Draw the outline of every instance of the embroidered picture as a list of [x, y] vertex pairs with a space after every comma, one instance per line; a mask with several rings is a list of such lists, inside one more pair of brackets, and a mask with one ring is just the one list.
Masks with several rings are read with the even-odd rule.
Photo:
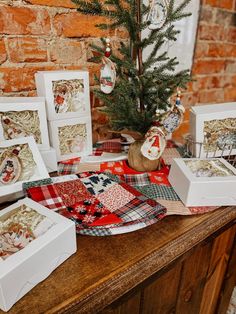
[[218, 149], [217, 148], [221, 149], [225, 149], [224, 145], [232, 146], [236, 147], [236, 118], [227, 118], [225, 119], [205, 121], [204, 122], [204, 150], [209, 152], [213, 152]]
[[217, 159], [212, 159], [214, 160], [186, 160], [184, 161], [187, 166], [196, 177], [218, 177], [235, 176], [234, 172], [226, 167], [221, 161]]
[[19, 145], [16, 145], [8, 147], [0, 147], [0, 185], [8, 185], [14, 183], [18, 181], [24, 181], [28, 180], [33, 176], [36, 166], [33, 156], [28, 144], [23, 144]]
[[16, 111], [0, 112], [0, 121], [2, 126], [4, 139], [7, 140], [25, 137], [30, 136], [34, 137], [37, 144], [42, 144], [39, 114], [37, 110], [26, 110], [22, 111]]
[[69, 125], [61, 127], [58, 127], [59, 147], [61, 155], [64, 155], [73, 153], [82, 152], [85, 150], [87, 141], [87, 137], [86, 124], [77, 124], [75, 125]]
[[31, 242], [35, 239], [42, 235], [54, 225], [54, 222], [45, 216], [39, 213], [33, 209], [25, 205], [21, 205], [21, 206], [4, 215], [0, 219], [0, 261], [6, 259], [10, 256], [16, 253], [24, 248]]
[[81, 112], [85, 111], [85, 107], [86, 103], [85, 104], [84, 84], [84, 80], [82, 79], [73, 79], [69, 80], [64, 80], [52, 81], [52, 86], [54, 98], [54, 104], [56, 113], [75, 112]]

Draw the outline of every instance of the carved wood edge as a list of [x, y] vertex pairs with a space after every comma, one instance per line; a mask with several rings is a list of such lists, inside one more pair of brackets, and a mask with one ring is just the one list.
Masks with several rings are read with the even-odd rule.
[[124, 270], [120, 273], [111, 277], [105, 282], [90, 290], [85, 296], [81, 297], [77, 295], [65, 301], [47, 312], [48, 313], [64, 313], [68, 314], [97, 313], [142, 282], [181, 256], [207, 238], [212, 234], [234, 220], [236, 221], [236, 207], [226, 207], [222, 215], [222, 211], [216, 212], [206, 220], [200, 223], [190, 230], [163, 246], [162, 248], [155, 251], [150, 254], [127, 269]]

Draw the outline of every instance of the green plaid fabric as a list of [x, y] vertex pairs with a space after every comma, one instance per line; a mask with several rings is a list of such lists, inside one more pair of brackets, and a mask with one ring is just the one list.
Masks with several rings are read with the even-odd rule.
[[148, 185], [141, 187], [136, 186], [135, 188], [148, 197], [153, 199], [155, 200], [159, 198], [160, 199], [162, 199], [174, 201], [179, 201], [180, 199], [172, 187], [170, 187], [162, 185], [151, 184], [149, 185]]
[[98, 229], [92, 228], [88, 228], [86, 229], [77, 229], [77, 234], [85, 235], [96, 236], [108, 236], [112, 235], [112, 232], [108, 229], [110, 228], [106, 229]]

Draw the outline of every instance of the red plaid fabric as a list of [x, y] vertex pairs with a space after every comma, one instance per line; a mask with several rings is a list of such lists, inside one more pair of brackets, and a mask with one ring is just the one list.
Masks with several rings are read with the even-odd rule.
[[27, 192], [30, 198], [51, 210], [58, 211], [56, 210], [66, 209], [66, 206], [65, 206], [54, 185], [46, 185], [48, 186], [43, 186], [33, 187], [28, 189]]
[[126, 183], [132, 186], [144, 186], [150, 184], [150, 179], [148, 173], [144, 173], [142, 174], [138, 174], [134, 175], [130, 174], [124, 174], [123, 177]]
[[140, 196], [143, 194], [131, 186], [123, 182], [118, 183], [125, 189], [131, 193], [136, 196]]

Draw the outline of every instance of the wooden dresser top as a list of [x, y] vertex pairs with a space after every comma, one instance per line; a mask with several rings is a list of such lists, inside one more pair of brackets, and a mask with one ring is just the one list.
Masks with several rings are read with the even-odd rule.
[[191, 217], [177, 216], [170, 216], [155, 224], [144, 229], [127, 234], [107, 237], [77, 236], [78, 251], [58, 268], [44, 281], [39, 284], [24, 297], [14, 305], [8, 313], [12, 314], [66, 313], [91, 313], [96, 309], [101, 309], [115, 300], [158, 271], [162, 269], [205, 239], [236, 220], [236, 208], [232, 207], [218, 209], [211, 213]]

